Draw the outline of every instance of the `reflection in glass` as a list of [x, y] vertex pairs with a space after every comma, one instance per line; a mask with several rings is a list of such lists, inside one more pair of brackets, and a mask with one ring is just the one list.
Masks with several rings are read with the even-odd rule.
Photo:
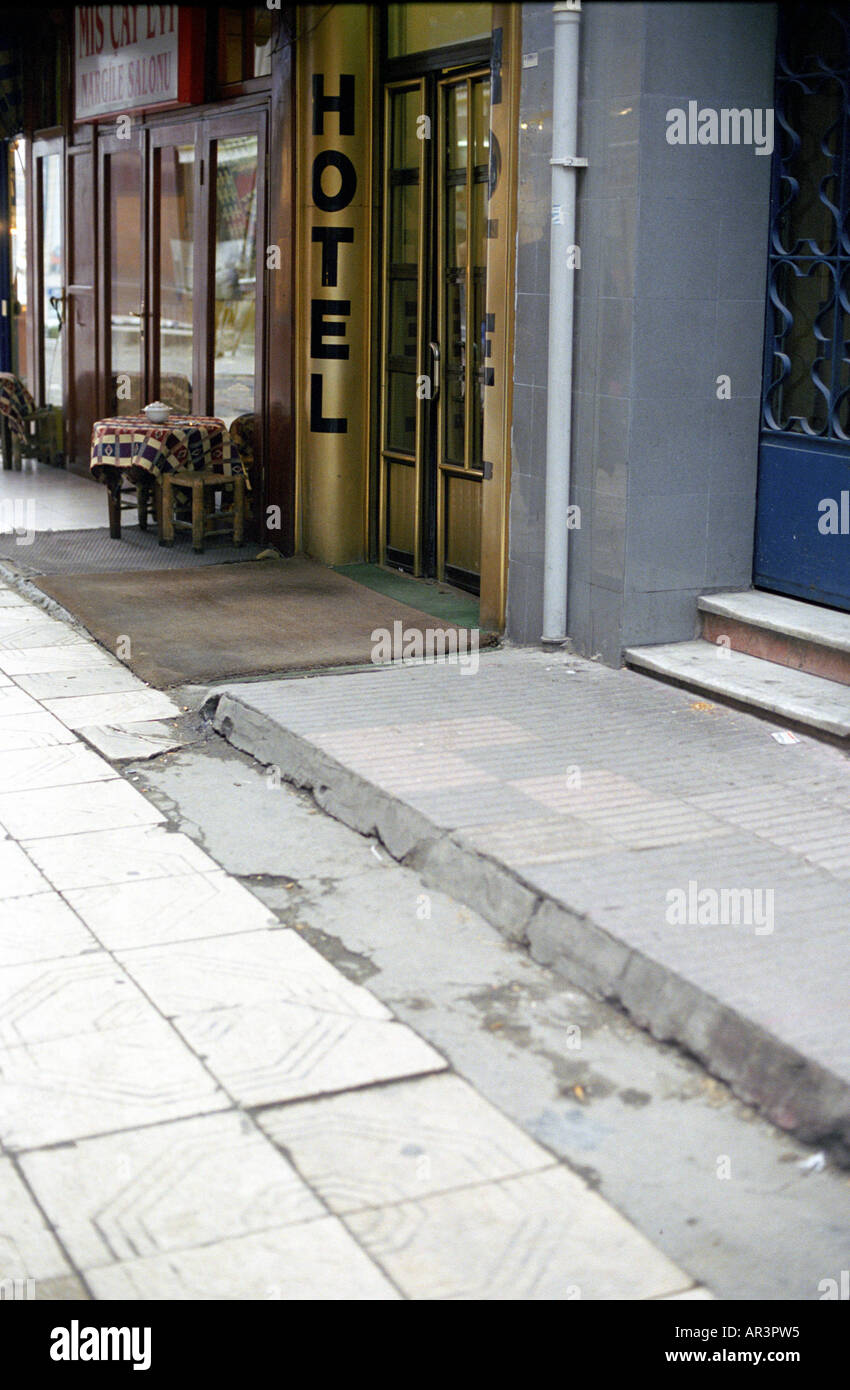
[[215, 303], [213, 393], [213, 413], [229, 425], [233, 418], [254, 411], [257, 256], [257, 196], [258, 140], [256, 135], [228, 137], [217, 142], [215, 205]]
[[142, 278], [141, 219], [141, 159], [138, 151], [126, 150], [108, 155], [110, 308], [110, 386], [112, 395], [109, 413], [118, 416], [137, 414], [144, 403], [141, 399], [141, 320]]
[[12, 350], [12, 371], [32, 389], [27, 351], [27, 320], [26, 207], [26, 175], [25, 144], [22, 139], [10, 143], [9, 160], [10, 195], [11, 285], [11, 300], [13, 319]]
[[44, 336], [43, 340], [45, 395], [45, 402], [62, 408], [64, 380], [62, 332], [64, 313], [62, 189], [61, 157], [58, 153], [48, 155], [41, 160], [43, 221], [42, 230], [42, 265], [44, 296]]
[[194, 253], [194, 145], [166, 146], [158, 152], [160, 177], [159, 234], [159, 335], [160, 370], [159, 396], [177, 409], [192, 410]]

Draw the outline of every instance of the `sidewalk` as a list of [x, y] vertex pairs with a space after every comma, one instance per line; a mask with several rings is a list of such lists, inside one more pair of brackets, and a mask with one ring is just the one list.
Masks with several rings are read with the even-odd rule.
[[709, 1297], [572, 1171], [501, 1114], [368, 990], [351, 982], [166, 819], [96, 748], [106, 745], [125, 758], [180, 742], [179, 706], [143, 685], [84, 634], [0, 585], [0, 1234], [0, 1281], [34, 1280], [38, 1298], [383, 1300], [403, 1298], [570, 1299]]
[[850, 1162], [850, 763], [845, 752], [805, 736], [790, 744], [773, 738], [778, 726], [624, 670], [616, 671], [575, 657], [509, 649], [482, 655], [476, 675], [448, 663], [399, 666], [337, 677], [220, 686], [215, 724], [232, 742], [312, 792], [321, 806], [356, 829], [378, 834], [391, 853], [466, 903], [573, 982], [622, 1005], [657, 1037], [678, 1042], [780, 1126]]

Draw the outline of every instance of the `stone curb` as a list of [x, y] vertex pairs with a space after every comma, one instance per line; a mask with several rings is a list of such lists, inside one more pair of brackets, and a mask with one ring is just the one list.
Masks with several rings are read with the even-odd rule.
[[322, 810], [360, 833], [377, 837], [394, 859], [416, 870], [427, 884], [448, 893], [476, 911], [512, 941], [525, 945], [536, 962], [548, 966], [570, 983], [623, 1008], [633, 1022], [663, 1042], [678, 1044], [780, 1128], [827, 1150], [839, 1165], [850, 1168], [850, 1087], [843, 1080], [690, 981], [622, 941], [585, 914], [523, 881], [522, 873], [464, 843], [457, 833], [440, 828], [400, 798], [385, 792], [314, 745], [228, 692], [211, 696], [204, 709], [219, 734], [264, 765], [278, 767], [282, 778], [309, 792]]

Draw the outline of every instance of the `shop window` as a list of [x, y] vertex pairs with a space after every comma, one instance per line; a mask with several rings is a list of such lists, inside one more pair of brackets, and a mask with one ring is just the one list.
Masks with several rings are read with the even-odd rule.
[[492, 4], [413, 3], [409, 4], [392, 4], [387, 6], [387, 54], [389, 58], [427, 51], [447, 45], [490, 37], [492, 24]]
[[271, 73], [272, 27], [272, 12], [264, 6], [243, 9], [224, 7], [219, 10], [218, 79], [220, 89], [232, 89], [257, 79], [268, 78]]
[[26, 229], [26, 148], [22, 138], [11, 142], [9, 148], [9, 184], [11, 275], [12, 340], [12, 370], [32, 389], [32, 382], [27, 353], [27, 296]]

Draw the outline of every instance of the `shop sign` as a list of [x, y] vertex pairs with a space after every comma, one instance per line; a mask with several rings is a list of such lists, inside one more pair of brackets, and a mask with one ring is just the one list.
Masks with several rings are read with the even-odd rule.
[[203, 43], [198, 41], [204, 13], [197, 8], [174, 5], [100, 5], [75, 7], [74, 80], [76, 122], [96, 120], [119, 113], [138, 112], [198, 102], [202, 99], [202, 74]]

